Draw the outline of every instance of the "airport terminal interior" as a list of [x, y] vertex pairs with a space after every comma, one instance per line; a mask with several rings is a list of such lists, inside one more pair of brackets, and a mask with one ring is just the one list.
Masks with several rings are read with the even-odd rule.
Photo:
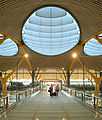
[[102, 120], [102, 0], [0, 0], [0, 120]]

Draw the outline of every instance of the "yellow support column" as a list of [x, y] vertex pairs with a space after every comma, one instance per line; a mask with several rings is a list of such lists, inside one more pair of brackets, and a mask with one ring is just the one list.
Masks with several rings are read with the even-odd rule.
[[[68, 69], [69, 70], [71, 70], [77, 58], [74, 58]], [[78, 48], [76, 52], [77, 56], [78, 55], [83, 46], [82, 43]]]
[[[7, 81], [16, 70], [21, 64], [24, 60], [24, 56], [23, 58], [18, 64], [12, 71], [12, 72], [8, 74], [8, 75], [3, 78], [4, 77], [0, 77], [0, 81], [2, 82], [2, 87], [3, 97], [7, 96], [7, 90], [6, 83]], [[4, 108], [6, 108], [6, 102], [4, 97]]]
[[35, 76], [35, 79], [37, 83], [38, 76], [40, 71], [40, 69], [39, 69]]
[[[1, 33], [4, 37], [3, 41], [7, 39], [8, 38], [9, 38], [15, 42], [19, 47], [24, 55], [27, 54], [24, 48], [23, 47], [22, 43], [21, 43], [14, 38], [5, 33], [0, 30], [0, 35]], [[28, 57], [25, 58], [31, 70], [32, 72], [33, 70], [33, 69]], [[1, 42], [1, 44], [2, 44], [2, 43]]]
[[6, 81], [4, 84], [5, 92], [5, 96], [7, 96], [7, 90]]
[[[6, 83], [7, 81], [11, 76], [14, 72], [20, 65], [24, 60], [23, 58], [20, 62], [21, 63], [17, 63], [19, 64], [14, 68], [12, 72], [6, 76], [4, 78], [0, 77], [0, 80], [2, 80], [2, 90], [4, 98], [6, 95], [7, 97], [7, 92]], [[5, 40], [9, 38], [15, 42], [19, 47], [22, 51], [22, 52], [25, 56], [26, 52], [24, 48], [23, 49], [22, 43], [18, 42], [17, 40], [5, 33], [1, 31], [0, 30], [0, 35], [1, 33], [4, 38], [2, 39], [1, 40], [0, 44], [2, 44]], [[30, 62], [28, 57], [25, 57], [26, 60], [31, 70], [33, 71], [33, 69]], [[4, 108], [6, 108], [5, 99], [4, 101]]]
[[75, 69], [73, 69], [70, 74], [70, 77], [72, 75]]
[[95, 96], [97, 96], [97, 82], [95, 85]]
[[65, 79], [63, 77], [60, 73], [60, 71], [58, 71], [59, 74], [63, 81], [65, 82]]
[[89, 79], [92, 85], [93, 85], [92, 78], [91, 76], [91, 80], [87, 75], [86, 73], [85, 75], [87, 79], [88, 77], [88, 81]]
[[[99, 92], [100, 84], [99, 83], [97, 84], [96, 82], [95, 91], [95, 96], [98, 97], [99, 97]], [[96, 108], [98, 108], [98, 98], [96, 98]]]
[[[33, 70], [33, 68], [28, 57], [25, 58], [27, 63], [28, 63], [29, 67], [31, 70], [32, 72]], [[19, 44], [19, 46], [21, 50], [24, 55], [27, 54], [24, 48], [23, 48], [22, 44]]]
[[[95, 96], [98, 97], [99, 97], [99, 91], [100, 83], [102, 78], [101, 77], [99, 78], [95, 76], [97, 75], [95, 75], [88, 70], [84, 64], [83, 66], [83, 64], [79, 58], [77, 56], [77, 59], [79, 62], [85, 69], [91, 76], [91, 78], [92, 76], [95, 81], [96, 86], [95, 87]], [[98, 106], [98, 99], [96, 99], [96, 109]]]
[[62, 71], [65, 79], [65, 83], [67, 81], [67, 77], [66, 74], [62, 68]]
[[42, 75], [40, 74], [38, 79], [37, 78], [37, 83], [39, 79], [40, 81], [40, 79]]

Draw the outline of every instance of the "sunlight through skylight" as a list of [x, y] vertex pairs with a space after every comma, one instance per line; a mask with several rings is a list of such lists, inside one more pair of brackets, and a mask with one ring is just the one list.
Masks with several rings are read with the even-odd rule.
[[22, 37], [24, 42], [29, 48], [38, 53], [44, 55], [52, 56], [61, 54], [65, 52], [66, 52], [74, 47], [78, 42], [80, 38], [80, 31], [78, 25], [75, 20], [68, 12], [61, 8], [57, 7], [44, 7], [34, 12], [28, 19], [24, 25], [22, 31]]
[[102, 45], [95, 39], [93, 38], [91, 39], [85, 44], [84, 49], [85, 54], [91, 56], [98, 56], [102, 55]]
[[18, 52], [18, 47], [15, 42], [8, 38], [8, 39], [3, 42], [0, 46], [0, 56], [13, 56], [17, 54]]

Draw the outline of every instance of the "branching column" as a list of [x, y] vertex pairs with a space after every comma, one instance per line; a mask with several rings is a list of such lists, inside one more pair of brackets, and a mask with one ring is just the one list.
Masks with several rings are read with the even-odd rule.
[[[100, 84], [101, 92], [100, 90], [101, 94], [101, 98], [102, 96], [102, 80], [101, 80]], [[100, 77], [102, 77], [102, 72], [100, 72]]]

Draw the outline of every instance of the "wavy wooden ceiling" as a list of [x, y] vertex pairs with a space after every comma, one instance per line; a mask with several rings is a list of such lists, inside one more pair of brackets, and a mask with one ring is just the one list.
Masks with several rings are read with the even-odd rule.
[[[72, 13], [72, 14], [77, 20], [80, 26], [81, 32], [81, 37], [80, 41], [83, 41], [94, 34], [102, 30], [102, 4], [101, 0], [42, 0], [4, 0], [0, 1], [0, 30], [1, 30], [6, 33], [13, 37], [19, 41], [21, 41], [21, 33], [22, 27], [25, 21], [32, 12], [33, 11], [43, 6], [48, 5], [56, 5], [66, 9]], [[78, 47], [78, 45], [77, 45], [71, 50], [63, 54], [56, 56], [50, 57], [41, 55], [37, 53], [32, 51], [25, 45], [23, 45], [26, 51], [29, 55], [29, 58], [34, 69], [38, 68], [36, 67], [43, 68], [60, 68], [64, 67], [67, 70], [73, 58], [72, 59], [72, 54]], [[82, 59], [85, 65], [89, 68], [97, 70], [102, 70], [102, 59], [101, 57], [97, 57], [93, 58], [92, 57], [88, 57], [83, 53], [83, 48], [80, 53], [81, 56], [86, 56], [86, 57], [82, 57]], [[19, 58], [1, 58], [0, 56], [0, 70], [3, 71], [5, 70], [14, 68]], [[79, 63], [77, 61], [72, 68], [79, 68], [81, 67]], [[18, 56], [22, 55], [22, 53], [19, 49], [19, 53], [16, 55]], [[22, 67], [25, 67], [26, 64], [24, 63], [23, 62]]]

